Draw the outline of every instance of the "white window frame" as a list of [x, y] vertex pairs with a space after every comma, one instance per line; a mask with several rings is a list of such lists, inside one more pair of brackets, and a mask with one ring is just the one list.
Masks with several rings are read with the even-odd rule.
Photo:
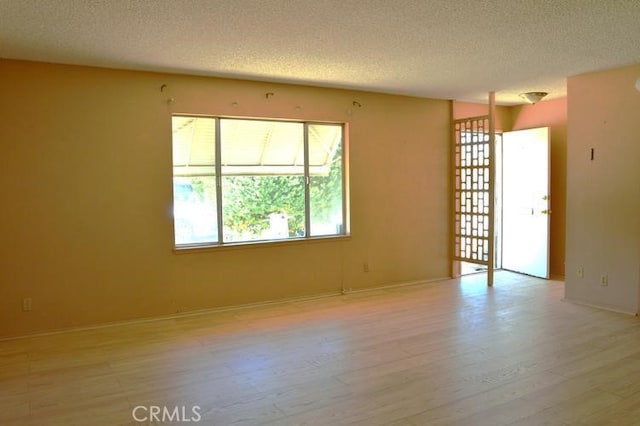
[[[342, 237], [348, 236], [350, 231], [348, 177], [348, 150], [347, 123], [314, 121], [286, 120], [260, 117], [256, 118], [216, 116], [189, 114], [173, 114], [171, 118], [177, 117], [204, 118], [215, 120], [215, 175], [216, 197], [217, 241], [181, 243], [176, 243], [175, 218], [174, 222], [174, 249], [189, 249], [207, 247], [216, 247], [259, 244], [264, 243], [284, 242]], [[303, 176], [304, 192], [304, 236], [275, 239], [245, 240], [228, 242], [224, 242], [224, 228], [222, 180], [227, 174], [223, 175], [221, 120], [235, 120], [268, 122], [299, 123], [303, 125], [304, 133], [304, 172]], [[342, 227], [340, 232], [320, 235], [311, 235], [311, 177], [309, 161], [309, 128], [314, 125], [320, 125], [335, 126], [340, 128], [341, 162]], [[176, 177], [185, 177], [175, 173], [174, 167], [172, 167], [172, 183]], [[211, 176], [209, 174], [196, 174], [190, 176], [197, 177]], [[175, 194], [173, 194], [173, 206], [175, 206]], [[270, 174], [255, 174], [262, 177]], [[172, 137], [172, 147], [174, 142]]]

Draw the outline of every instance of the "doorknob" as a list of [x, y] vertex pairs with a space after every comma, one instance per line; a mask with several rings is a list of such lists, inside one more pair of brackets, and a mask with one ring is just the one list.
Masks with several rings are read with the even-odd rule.
[[541, 214], [547, 214], [549, 215], [553, 212], [550, 210], [543, 210], [542, 209]]
[[542, 195], [542, 200], [546, 200], [545, 201], [549, 199], [549, 196], [548, 195], [544, 195], [543, 197]]

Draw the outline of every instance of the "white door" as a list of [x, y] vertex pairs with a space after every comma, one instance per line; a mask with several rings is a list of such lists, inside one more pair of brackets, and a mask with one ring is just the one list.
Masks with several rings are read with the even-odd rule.
[[538, 277], [549, 278], [549, 225], [550, 221], [549, 210], [549, 127], [544, 127], [503, 133], [502, 146], [503, 152], [502, 165], [503, 169], [502, 182], [503, 191], [502, 196], [502, 268]]

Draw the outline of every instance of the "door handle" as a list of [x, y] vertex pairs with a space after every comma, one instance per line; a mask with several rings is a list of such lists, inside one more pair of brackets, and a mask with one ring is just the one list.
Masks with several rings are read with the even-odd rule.
[[549, 215], [553, 212], [550, 210], [545, 210], [547, 209], [543, 210], [542, 209], [541, 214], [545, 214]]

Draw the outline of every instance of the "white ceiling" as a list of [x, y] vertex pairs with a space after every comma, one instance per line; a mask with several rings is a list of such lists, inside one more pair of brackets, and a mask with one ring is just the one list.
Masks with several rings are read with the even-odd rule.
[[0, 57], [115, 68], [172, 72], [353, 89], [436, 98], [486, 102], [488, 91], [495, 91], [498, 104], [522, 103], [517, 94], [527, 91], [550, 91], [548, 99], [565, 96], [567, 76], [640, 62], [640, 0], [207, 0], [0, 0]]

